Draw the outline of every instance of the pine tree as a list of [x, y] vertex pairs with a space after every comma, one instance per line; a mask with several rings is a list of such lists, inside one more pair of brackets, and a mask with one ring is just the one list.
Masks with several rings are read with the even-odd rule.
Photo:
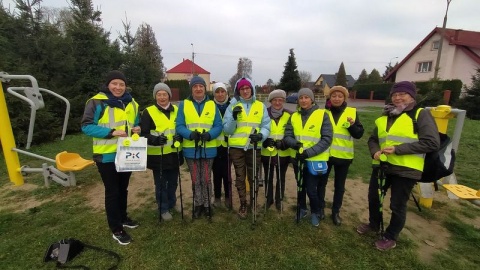
[[368, 75], [365, 69], [363, 69], [360, 74], [356, 82], [354, 83], [357, 84], [364, 84], [368, 82]]
[[342, 62], [336, 75], [336, 78], [335, 85], [340, 85], [346, 87], [348, 86], [347, 83], [346, 73], [345, 68], [343, 62]]
[[295, 58], [294, 50], [292, 47], [290, 50], [290, 54], [288, 58], [288, 61], [286, 62], [282, 77], [281, 76], [280, 82], [278, 86], [279, 88], [285, 90], [286, 92], [290, 92], [294, 91], [295, 92], [299, 90], [301, 86], [301, 81]]
[[383, 81], [382, 76], [381, 78], [379, 71], [375, 69], [374, 68], [368, 76], [368, 83], [374, 84], [378, 83], [382, 83]]
[[478, 106], [480, 103], [480, 68], [476, 68], [476, 74], [472, 75], [472, 83], [470, 87], [464, 86], [464, 90], [466, 91], [466, 95], [457, 102], [458, 108], [466, 110], [466, 116], [474, 120], [480, 120], [480, 106]]

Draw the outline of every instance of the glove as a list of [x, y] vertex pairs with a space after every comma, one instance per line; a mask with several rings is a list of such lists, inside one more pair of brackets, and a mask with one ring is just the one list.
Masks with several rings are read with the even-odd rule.
[[299, 142], [298, 141], [294, 147], [292, 147], [292, 149], [297, 150], [299, 150], [303, 145], [303, 144]]
[[271, 138], [267, 138], [263, 143], [262, 145], [264, 147], [262, 148], [275, 147], [275, 141]]
[[275, 148], [276, 148], [280, 150], [285, 150], [285, 146], [283, 142], [283, 140], [278, 140], [276, 141], [275, 142]]
[[155, 141], [155, 143], [157, 146], [161, 146], [166, 144], [167, 142], [167, 137], [162, 134], [158, 136], [157, 137]]
[[176, 133], [173, 137], [173, 142], [178, 142], [176, 141], [181, 142], [183, 141], [183, 137], [181, 135], [177, 134]]
[[210, 141], [211, 137], [211, 136], [208, 132], [205, 132], [201, 133], [200, 137], [202, 141], [207, 142], [205, 141]]
[[234, 120], [237, 120], [238, 114], [242, 112], [242, 107], [238, 106], [237, 106], [233, 108], [232, 112], [232, 116]]
[[263, 137], [261, 133], [257, 133], [249, 135], [249, 137], [251, 141], [251, 143], [257, 143], [262, 140], [262, 136]]
[[192, 131], [189, 137], [191, 139], [189, 140], [198, 141], [200, 140], [201, 133], [195, 130], [196, 131]]
[[302, 153], [297, 153], [296, 155], [296, 159], [302, 161], [304, 161], [307, 157], [308, 159], [308, 156], [305, 151]]

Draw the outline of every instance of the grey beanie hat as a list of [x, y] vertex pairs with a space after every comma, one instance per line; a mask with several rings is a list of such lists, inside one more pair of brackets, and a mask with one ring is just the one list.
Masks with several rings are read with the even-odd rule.
[[163, 83], [159, 83], [155, 85], [153, 91], [153, 96], [154, 100], [156, 97], [156, 93], [161, 90], [166, 91], [171, 99], [172, 95], [170, 87], [167, 84]]
[[286, 99], [286, 92], [284, 90], [280, 89], [276, 89], [274, 90], [270, 93], [268, 97], [268, 101], [271, 102], [272, 99], [277, 98], [281, 98]]
[[298, 94], [298, 98], [300, 98], [302, 95], [306, 95], [311, 98], [314, 103], [315, 101], [314, 95], [312, 90], [308, 88], [303, 88], [299, 90]]

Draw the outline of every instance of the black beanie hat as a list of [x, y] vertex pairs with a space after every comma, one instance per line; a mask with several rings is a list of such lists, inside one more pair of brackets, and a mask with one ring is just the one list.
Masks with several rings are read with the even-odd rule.
[[121, 72], [117, 70], [113, 70], [109, 72], [106, 77], [106, 81], [105, 86], [108, 86], [111, 81], [115, 79], [119, 79], [122, 80], [127, 84], [126, 78], [124, 74]]

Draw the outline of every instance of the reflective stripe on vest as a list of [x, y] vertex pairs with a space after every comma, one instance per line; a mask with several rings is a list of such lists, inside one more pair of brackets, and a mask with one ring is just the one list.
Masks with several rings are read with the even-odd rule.
[[[381, 150], [388, 146], [396, 146], [405, 143], [418, 142], [418, 134], [413, 133], [413, 121], [406, 113], [402, 113], [395, 121], [390, 128], [388, 132], [386, 130], [388, 120], [386, 116], [381, 116], [375, 121], [378, 131], [378, 136]], [[423, 171], [424, 159], [425, 154], [413, 154], [401, 155], [391, 154], [387, 156], [387, 162], [393, 165], [401, 166], [421, 171]], [[420, 110], [420, 108], [415, 115], [417, 119]]]
[[331, 121], [333, 129], [333, 137], [332, 144], [330, 147], [330, 155], [337, 158], [348, 159], [354, 159], [354, 142], [347, 128], [343, 127], [344, 123], [348, 123], [347, 117], [352, 118], [355, 122], [356, 114], [356, 108], [346, 107], [340, 116], [337, 123], [335, 123], [332, 113], [328, 110], [326, 111]]
[[[321, 128], [323, 123], [324, 111], [323, 109], [317, 109], [311, 114], [303, 127], [302, 126], [302, 121], [301, 116], [299, 112], [295, 112], [292, 116], [291, 121], [294, 133], [296, 140], [302, 143], [305, 150], [313, 146], [319, 142], [321, 138]], [[313, 157], [306, 158], [307, 160], [318, 161], [328, 161], [329, 157], [329, 148], [323, 152]]]
[[247, 117], [246, 110], [240, 102], [231, 109], [239, 105], [242, 109], [242, 112], [238, 114], [237, 125], [233, 135], [229, 136], [229, 146], [232, 147], [243, 148], [247, 145], [249, 135], [252, 134], [253, 128], [259, 132], [259, 127], [261, 123], [263, 116], [264, 108], [264, 104], [256, 100], [252, 105], [249, 112], [249, 114]]
[[[97, 125], [111, 129], [122, 130], [126, 129], [129, 133], [135, 122], [138, 111], [138, 105], [133, 98], [132, 101], [125, 108], [125, 110], [115, 107], [111, 107], [107, 105], [104, 108], [104, 113], [98, 121]], [[100, 154], [115, 153], [117, 148], [117, 144], [118, 138], [114, 137], [109, 139], [97, 138], [93, 138], [93, 154]], [[103, 93], [99, 93], [90, 99], [102, 100], [106, 100], [109, 98]]]
[[[194, 131], [196, 130], [201, 133], [204, 132], [208, 132], [212, 128], [215, 117], [216, 111], [216, 106], [214, 102], [210, 100], [206, 101], [204, 105], [203, 109], [200, 115], [198, 114], [194, 104], [191, 100], [186, 99], [184, 102], [184, 111], [186, 126], [189, 130]], [[195, 148], [195, 142], [191, 140], [185, 139], [183, 141], [183, 148]], [[216, 140], [211, 140], [206, 143], [206, 147], [209, 148], [216, 147]]]
[[[288, 121], [290, 117], [290, 114], [284, 111], [282, 115], [277, 124], [275, 120], [271, 119], [270, 129], [270, 133], [268, 138], [270, 138], [274, 140], [279, 140], [283, 139], [285, 130], [285, 126]], [[275, 156], [277, 155], [277, 151], [276, 147], [271, 153], [268, 149], [262, 147], [261, 150], [261, 155], [264, 156]], [[280, 157], [284, 157], [292, 155], [290, 149], [287, 150], [279, 150], [278, 153]]]
[[[163, 154], [168, 154], [176, 151], [176, 149], [172, 147], [173, 143], [173, 137], [175, 134], [175, 123], [178, 111], [178, 107], [176, 105], [172, 105], [174, 110], [170, 112], [170, 118], [167, 118], [165, 114], [158, 109], [155, 105], [153, 105], [146, 108], [148, 112], [156, 127], [155, 130], [150, 130], [150, 135], [158, 136], [162, 134], [167, 137], [167, 143], [163, 147]], [[162, 151], [161, 150], [162, 146], [156, 146], [148, 145], [147, 152], [148, 155], [161, 155]], [[182, 149], [180, 147], [179, 151]]]
[[[222, 128], [222, 131], [219, 136], [215, 139], [216, 141], [216, 146], [218, 147], [220, 146], [227, 147], [227, 142], [225, 140], [225, 134]], [[220, 113], [220, 116], [222, 120], [223, 123], [223, 117]]]

